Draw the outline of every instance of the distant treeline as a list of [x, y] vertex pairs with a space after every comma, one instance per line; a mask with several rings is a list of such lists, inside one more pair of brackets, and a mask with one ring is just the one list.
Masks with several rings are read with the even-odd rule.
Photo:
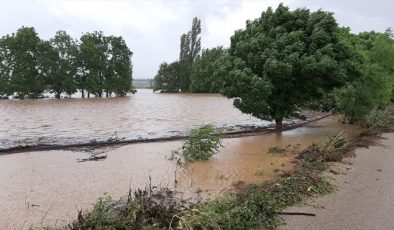
[[104, 36], [103, 32], [84, 33], [79, 40], [74, 39], [64, 31], [58, 31], [55, 36], [47, 41], [40, 39], [37, 33], [33, 27], [22, 27], [14, 34], [3, 36], [0, 40], [0, 96], [7, 99], [10, 94], [20, 98], [39, 98], [46, 91], [54, 94], [56, 98], [60, 98], [61, 93], [73, 94], [79, 90], [83, 98], [92, 94], [98, 97], [115, 95], [123, 96], [132, 90], [132, 65], [131, 58], [132, 54], [122, 37], [110, 36]]

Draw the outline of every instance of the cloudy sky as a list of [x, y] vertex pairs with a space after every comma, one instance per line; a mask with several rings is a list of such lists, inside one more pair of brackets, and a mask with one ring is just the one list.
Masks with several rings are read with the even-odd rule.
[[159, 64], [164, 61], [170, 62], [177, 59], [179, 52], [179, 36], [190, 29], [192, 18], [196, 16], [202, 20], [202, 48], [209, 48], [221, 45], [228, 46], [230, 42], [229, 38], [236, 29], [243, 28], [246, 20], [256, 18], [269, 6], [275, 7], [282, 1], [292, 9], [306, 7], [313, 10], [322, 9], [334, 12], [340, 25], [351, 27], [354, 33], [368, 30], [383, 31], [389, 27], [394, 27], [394, 1], [388, 0], [312, 0], [308, 1], [298, 0], [281, 1], [263, 0], [197, 0], [191, 1], [171, 0], [155, 0], [145, 1], [130, 0], [116, 1], [112, 0], [102, 1], [85, 0], [81, 1], [72, 0], [64, 1], [57, 0], [47, 1], [0, 0], [0, 36], [14, 32], [21, 26], [34, 26], [42, 39], [47, 39], [52, 37], [58, 29], [65, 30], [75, 38], [79, 38], [83, 32], [90, 32], [96, 30], [102, 30], [107, 35], [120, 35], [124, 37], [129, 47], [133, 52], [134, 78], [152, 78], [157, 71]]

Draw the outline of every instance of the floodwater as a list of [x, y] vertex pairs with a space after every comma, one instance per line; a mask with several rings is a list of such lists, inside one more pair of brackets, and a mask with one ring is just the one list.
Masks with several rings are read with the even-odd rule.
[[[358, 131], [353, 126], [343, 125], [334, 117], [326, 119], [297, 129], [286, 131], [281, 134], [271, 133], [255, 136], [225, 139], [219, 153], [207, 161], [190, 164], [187, 169], [180, 169], [176, 167], [176, 162], [165, 159], [171, 151], [180, 147], [182, 143], [179, 141], [126, 145], [107, 152], [107, 159], [102, 161], [78, 163], [78, 159], [87, 157], [88, 153], [67, 151], [49, 151], [21, 153], [0, 156], [0, 224], [0, 229], [27, 228], [31, 225], [38, 226], [50, 224], [60, 226], [75, 218], [78, 209], [90, 209], [98, 198], [107, 195], [118, 198], [127, 194], [129, 188], [134, 189], [143, 187], [147, 185], [151, 176], [153, 185], [168, 186], [183, 194], [184, 198], [214, 195], [232, 189], [234, 184], [251, 183], [272, 179], [278, 172], [291, 170], [295, 154], [290, 153], [274, 154], [268, 153], [269, 147], [276, 146], [284, 147], [289, 145], [303, 147], [343, 130], [350, 136]], [[228, 116], [219, 110], [212, 110], [212, 113]], [[176, 188], [174, 183], [175, 177], [178, 182]], [[211, 119], [216, 115], [207, 115]], [[99, 116], [92, 113], [91, 117]]]
[[184, 135], [191, 129], [201, 125], [210, 123], [219, 128], [230, 130], [240, 126], [268, 126], [269, 122], [259, 120], [244, 114], [233, 108], [232, 101], [217, 94], [162, 94], [154, 93], [150, 90], [141, 89], [135, 94], [124, 97], [78, 99], [69, 99], [13, 100], [0, 100], [0, 149], [21, 145], [87, 143], [94, 140], [99, 141], [104, 141], [110, 138], [124, 138], [128, 139], [153, 138], [169, 136]]

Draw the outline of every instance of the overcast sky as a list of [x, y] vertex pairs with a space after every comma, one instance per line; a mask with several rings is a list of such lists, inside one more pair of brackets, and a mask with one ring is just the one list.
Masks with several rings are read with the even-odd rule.
[[179, 36], [190, 29], [192, 18], [196, 16], [202, 20], [202, 48], [209, 48], [221, 45], [228, 46], [230, 42], [230, 37], [236, 29], [243, 28], [247, 19], [257, 18], [269, 5], [275, 8], [282, 1], [292, 9], [306, 7], [312, 10], [321, 9], [334, 12], [339, 24], [343, 26], [349, 26], [355, 33], [372, 30], [381, 31], [394, 26], [394, 1], [386, 0], [314, 0], [306, 1], [298, 0], [288, 1], [256, 0], [252, 1], [242, 0], [233, 1], [219, 0], [170, 1], [166, 0], [148, 1], [110, 1], [88, 1], [62, 1], [58, 0], [44, 1], [0, 0], [0, 36], [17, 31], [21, 26], [34, 26], [41, 38], [47, 39], [53, 36], [57, 30], [61, 29], [66, 31], [75, 38], [79, 38], [83, 32], [91, 32], [95, 30], [102, 30], [107, 35], [123, 36], [133, 53], [133, 78], [152, 78], [157, 71], [160, 63], [164, 61], [171, 62], [177, 59], [179, 54]]

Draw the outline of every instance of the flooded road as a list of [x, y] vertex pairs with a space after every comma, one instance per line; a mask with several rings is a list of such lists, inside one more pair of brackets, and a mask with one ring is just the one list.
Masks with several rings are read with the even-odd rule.
[[[259, 182], [273, 178], [278, 171], [292, 170], [292, 161], [295, 155], [291, 153], [275, 154], [267, 154], [269, 147], [276, 146], [284, 147], [288, 145], [304, 147], [312, 143], [343, 130], [350, 135], [358, 131], [351, 126], [343, 125], [334, 118], [330, 118], [293, 130], [285, 131], [281, 135], [273, 133], [247, 137], [225, 139], [219, 153], [210, 160], [191, 164], [187, 169], [176, 169], [176, 162], [165, 159], [172, 150], [179, 148], [183, 144], [179, 141], [128, 145], [107, 152], [107, 159], [102, 161], [77, 163], [78, 159], [87, 157], [87, 153], [66, 151], [52, 151], [20, 153], [0, 156], [0, 174], [2, 178], [0, 182], [0, 229], [27, 228], [31, 225], [64, 225], [69, 221], [76, 218], [77, 209], [89, 209], [98, 198], [106, 195], [110, 195], [116, 198], [126, 195], [128, 190], [146, 186], [150, 175], [153, 185], [167, 186], [175, 189], [187, 197], [198, 197], [197, 191], [202, 191], [200, 195], [217, 194], [226, 190], [233, 189], [233, 184]], [[174, 187], [175, 171], [178, 184]]]
[[179, 135], [183, 135], [193, 128], [201, 125], [210, 123], [217, 127], [230, 130], [236, 126], [266, 126], [269, 122], [262, 121], [244, 114], [233, 108], [232, 101], [217, 94], [156, 94], [149, 90], [140, 89], [136, 94], [125, 97], [106, 98], [72, 99], [10, 100], [0, 100], [0, 149], [22, 145], [47, 144], [66, 144], [87, 143], [91, 141], [105, 141], [112, 137], [130, 139], [163, 137]]

